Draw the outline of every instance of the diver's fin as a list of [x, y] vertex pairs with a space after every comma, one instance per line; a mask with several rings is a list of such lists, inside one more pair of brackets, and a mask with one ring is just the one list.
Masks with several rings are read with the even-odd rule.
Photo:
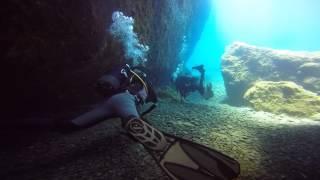
[[197, 70], [201, 73], [203, 73], [205, 71], [204, 66], [205, 65], [200, 65], [192, 67], [192, 69], [196, 69]]
[[235, 178], [239, 175], [240, 171], [240, 166], [238, 162], [232, 158], [225, 155], [215, 150], [188, 140], [183, 139], [169, 134], [164, 133], [165, 136], [170, 144], [166, 150], [162, 153], [153, 151], [148, 149], [149, 152], [171, 179], [178, 180], [230, 180]]

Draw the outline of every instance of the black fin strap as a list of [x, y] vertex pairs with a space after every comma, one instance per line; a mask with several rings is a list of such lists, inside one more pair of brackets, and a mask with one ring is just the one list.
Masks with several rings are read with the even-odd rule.
[[152, 104], [147, 110], [141, 113], [141, 117], [142, 117], [149, 113], [156, 108], [157, 104]]

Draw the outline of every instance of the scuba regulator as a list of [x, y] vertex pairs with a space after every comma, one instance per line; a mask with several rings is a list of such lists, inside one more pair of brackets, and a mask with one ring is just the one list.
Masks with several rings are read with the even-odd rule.
[[136, 68], [131, 69], [129, 65], [125, 63], [125, 65], [114, 68], [101, 77], [96, 84], [96, 88], [99, 93], [107, 97], [123, 91], [128, 90], [129, 87], [132, 87], [132, 84], [141, 84], [144, 89], [145, 89], [147, 95], [148, 93], [148, 87], [145, 81], [146, 74], [141, 71], [136, 71], [135, 73]]

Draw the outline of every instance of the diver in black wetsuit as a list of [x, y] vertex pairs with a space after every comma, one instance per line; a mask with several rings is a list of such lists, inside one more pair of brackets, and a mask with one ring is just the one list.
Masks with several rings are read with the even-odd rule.
[[[138, 111], [139, 106], [149, 102], [155, 103], [149, 108], [154, 108], [157, 101], [156, 95], [151, 85], [151, 83], [146, 80], [146, 74], [139, 68], [134, 68], [132, 69], [127, 65], [115, 68], [110, 72], [100, 78], [97, 84], [97, 90], [106, 96], [104, 102], [99, 106], [69, 121], [61, 121], [57, 123], [57, 127], [62, 131], [66, 132], [70, 132], [88, 127], [108, 118], [117, 117], [121, 118], [123, 126], [134, 138], [147, 147], [154, 150], [162, 150], [167, 146], [166, 140], [161, 132], [142, 120], [139, 112]], [[150, 109], [141, 114], [142, 115], [152, 110]]]
[[205, 87], [204, 83], [205, 71], [205, 70], [203, 65], [195, 66], [191, 68], [199, 71], [201, 75], [200, 77], [200, 81], [198, 84], [198, 80], [197, 78], [192, 76], [182, 75], [178, 76], [176, 80], [175, 79], [175, 84], [176, 88], [180, 95], [181, 99], [182, 100], [186, 98], [189, 94], [191, 92], [197, 91], [206, 99], [208, 99], [214, 96], [213, 94], [212, 87], [211, 83], [210, 83]]
[[97, 89], [106, 96], [104, 102], [99, 106], [69, 121], [60, 121], [57, 127], [65, 132], [71, 132], [75, 130], [79, 130], [90, 126], [108, 118], [115, 117], [120, 117], [124, 127], [133, 138], [142, 144], [158, 164], [171, 179], [183, 179], [187, 180], [202, 179], [224, 179], [226, 180], [233, 179], [239, 175], [240, 171], [240, 164], [235, 160], [211, 148], [193, 142], [189, 140], [183, 139], [167, 133], [163, 133], [142, 120], [141, 116], [151, 110], [150, 109], [140, 114], [137, 109], [141, 105], [148, 102], [156, 103], [157, 99], [151, 85], [146, 79], [146, 74], [140, 69], [132, 69], [128, 66], [122, 66], [114, 69], [109, 73], [100, 78], [97, 84]]

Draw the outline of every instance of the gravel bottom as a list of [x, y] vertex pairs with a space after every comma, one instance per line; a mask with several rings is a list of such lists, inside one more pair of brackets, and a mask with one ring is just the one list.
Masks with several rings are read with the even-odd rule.
[[[319, 179], [320, 172], [320, 122], [306, 119], [298, 119], [285, 116], [253, 111], [248, 108], [232, 107], [224, 104], [212, 103], [210, 105], [185, 103], [167, 100], [162, 100], [157, 109], [146, 117], [154, 126], [164, 131], [214, 148], [238, 160], [241, 165], [241, 174], [238, 179]], [[131, 179], [135, 180], [146, 179], [168, 179], [141, 145], [128, 138], [118, 119], [112, 119], [103, 122], [91, 128], [71, 134], [65, 135], [53, 132], [43, 133], [20, 132], [2, 132], [2, 138], [7, 139], [6, 136], [11, 136], [15, 133], [15, 138], [4, 142], [0, 154], [0, 179], [30, 179], [34, 180], [73, 179]]]

